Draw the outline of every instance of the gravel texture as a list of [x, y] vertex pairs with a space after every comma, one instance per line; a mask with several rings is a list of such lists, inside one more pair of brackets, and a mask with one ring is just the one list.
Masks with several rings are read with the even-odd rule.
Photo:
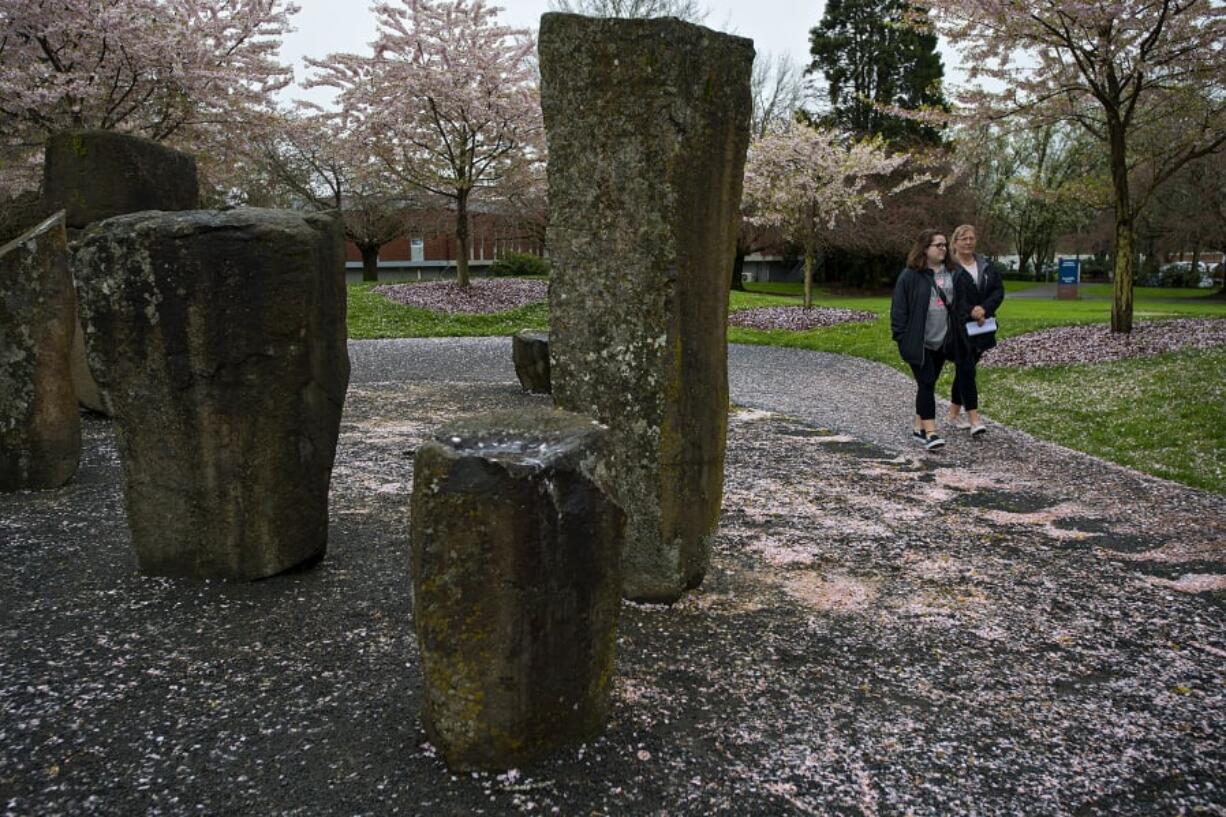
[[[422, 686], [409, 598], [407, 527], [413, 453], [434, 427], [456, 414], [548, 402], [514, 386], [508, 340], [353, 343], [354, 370], [334, 473], [329, 554], [315, 567], [251, 584], [147, 579], [135, 573], [123, 516], [119, 469], [110, 422], [86, 417], [84, 461], [75, 482], [57, 491], [0, 495], [0, 809], [6, 815], [458, 815], [491, 814], [634, 815], [1226, 815], [1226, 499], [1157, 480], [994, 426], [983, 443], [958, 436], [935, 455], [906, 447], [910, 381], [885, 366], [796, 350], [732, 348], [734, 398], [740, 405], [730, 422], [724, 514], [706, 583], [675, 606], [623, 604], [612, 717], [605, 736], [532, 767], [495, 775], [450, 775], [426, 741], [417, 717]], [[878, 422], [879, 437], [858, 433]]]
[[878, 315], [867, 311], [838, 308], [816, 307], [806, 309], [802, 307], [763, 307], [736, 311], [730, 314], [728, 323], [733, 326], [763, 330], [772, 330], [781, 329], [799, 331], [832, 326], [845, 323], [875, 321]]

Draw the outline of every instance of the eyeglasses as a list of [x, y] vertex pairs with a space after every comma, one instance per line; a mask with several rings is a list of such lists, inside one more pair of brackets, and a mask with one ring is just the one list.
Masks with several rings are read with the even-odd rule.
[[948, 243], [933, 243], [927, 246], [934, 247], [944, 249], [948, 247]]

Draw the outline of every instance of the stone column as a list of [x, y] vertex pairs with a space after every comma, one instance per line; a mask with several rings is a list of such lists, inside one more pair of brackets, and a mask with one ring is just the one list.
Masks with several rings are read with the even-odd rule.
[[[178, 211], [198, 208], [198, 177], [195, 157], [154, 141], [129, 134], [100, 130], [59, 132], [49, 138], [45, 147], [44, 180], [44, 203], [51, 210], [64, 209], [69, 232], [75, 233], [96, 222], [119, 215], [148, 210]], [[78, 325], [71, 361], [73, 383], [80, 403], [95, 411], [110, 415], [105, 400], [87, 366], [82, 332]]]
[[624, 573], [627, 598], [669, 602], [702, 581], [709, 558], [709, 538], [717, 526], [721, 501], [728, 401], [726, 350], [728, 275], [732, 268], [751, 104], [752, 42], [675, 20], [596, 19], [564, 14], [543, 15], [539, 47], [548, 153], [552, 391], [559, 407], [591, 414], [610, 426], [615, 439], [611, 461], [615, 490], [628, 516]]
[[81, 424], [69, 371], [69, 356], [75, 325], [75, 300], [69, 268], [63, 213], [58, 213], [0, 248], [0, 491], [53, 488], [65, 484], [77, 470], [81, 444]]
[[607, 718], [620, 597], [619, 561], [625, 517], [602, 486], [600, 459], [607, 430], [588, 418], [553, 409], [487, 415], [456, 423], [438, 432], [416, 455], [411, 518], [414, 619], [425, 684], [423, 720], [430, 739], [453, 770], [504, 769], [524, 764], [567, 742], [588, 740], [600, 732]]
[[270, 210], [242, 209], [222, 212], [140, 213], [106, 220], [87, 231], [77, 252], [77, 286], [92, 371], [112, 402], [125, 481], [125, 501], [139, 568], [144, 574], [256, 579], [324, 555], [328, 527], [327, 497], [348, 373], [342, 239], [339, 225], [329, 217]]
[[549, 332], [525, 329], [513, 334], [512, 347], [513, 360], [517, 376], [522, 388], [527, 392], [541, 394], [549, 394], [551, 390], [550, 379]]

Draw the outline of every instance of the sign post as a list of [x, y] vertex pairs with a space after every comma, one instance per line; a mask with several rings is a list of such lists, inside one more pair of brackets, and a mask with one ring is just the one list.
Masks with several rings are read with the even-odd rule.
[[1080, 259], [1060, 258], [1058, 267], [1057, 299], [1061, 300], [1078, 299], [1078, 290], [1080, 266]]

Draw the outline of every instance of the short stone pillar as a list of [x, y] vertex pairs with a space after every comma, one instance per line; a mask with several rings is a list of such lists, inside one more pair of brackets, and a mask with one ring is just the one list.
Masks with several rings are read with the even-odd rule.
[[271, 210], [241, 209], [223, 212], [139, 213], [107, 220], [88, 230], [76, 254], [78, 292], [90, 365], [113, 407], [125, 482], [125, 501], [139, 568], [145, 574], [250, 579], [272, 575], [325, 554], [328, 524], [328, 492], [349, 368], [346, 344], [345, 291], [337, 272], [345, 263], [340, 226], [329, 217]]
[[[44, 199], [46, 207], [66, 210], [66, 226], [73, 231], [81, 230], [96, 222], [119, 215], [148, 210], [176, 211], [196, 209], [199, 205], [198, 175], [194, 156], [135, 135], [103, 130], [57, 132], [49, 138], [45, 147], [44, 178]], [[78, 326], [72, 358], [72, 378], [79, 402], [94, 411], [109, 415], [110, 411], [86, 363], [81, 330]]]
[[44, 198], [49, 206], [65, 210], [67, 227], [80, 230], [93, 223], [118, 215], [149, 210], [177, 211], [194, 209], [199, 206], [198, 176], [195, 157], [154, 141], [129, 134], [100, 130], [60, 132], [51, 136], [45, 145]]
[[411, 520], [414, 619], [425, 685], [423, 720], [429, 738], [453, 770], [504, 769], [524, 764], [567, 742], [588, 740], [601, 732], [607, 717], [620, 598], [619, 562], [625, 517], [602, 486], [601, 461], [608, 430], [586, 417], [544, 408], [474, 417], [443, 428], [416, 453]]
[[610, 464], [616, 493], [628, 516], [623, 591], [631, 599], [671, 602], [702, 580], [709, 560], [709, 538], [717, 526], [721, 502], [728, 403], [726, 332], [729, 272], [732, 268], [751, 105], [752, 42], [672, 19], [598, 19], [565, 14], [543, 15], [539, 43], [542, 103], [548, 142], [551, 350], [553, 395], [559, 407], [592, 415], [610, 426], [615, 439]]
[[0, 491], [60, 487], [77, 471], [81, 446], [81, 422], [70, 378], [69, 357], [75, 324], [75, 297], [69, 271], [64, 219], [62, 211], [0, 248]]
[[551, 392], [549, 349], [549, 332], [525, 329], [514, 334], [512, 341], [513, 360], [517, 376], [522, 388], [529, 393], [546, 394]]

